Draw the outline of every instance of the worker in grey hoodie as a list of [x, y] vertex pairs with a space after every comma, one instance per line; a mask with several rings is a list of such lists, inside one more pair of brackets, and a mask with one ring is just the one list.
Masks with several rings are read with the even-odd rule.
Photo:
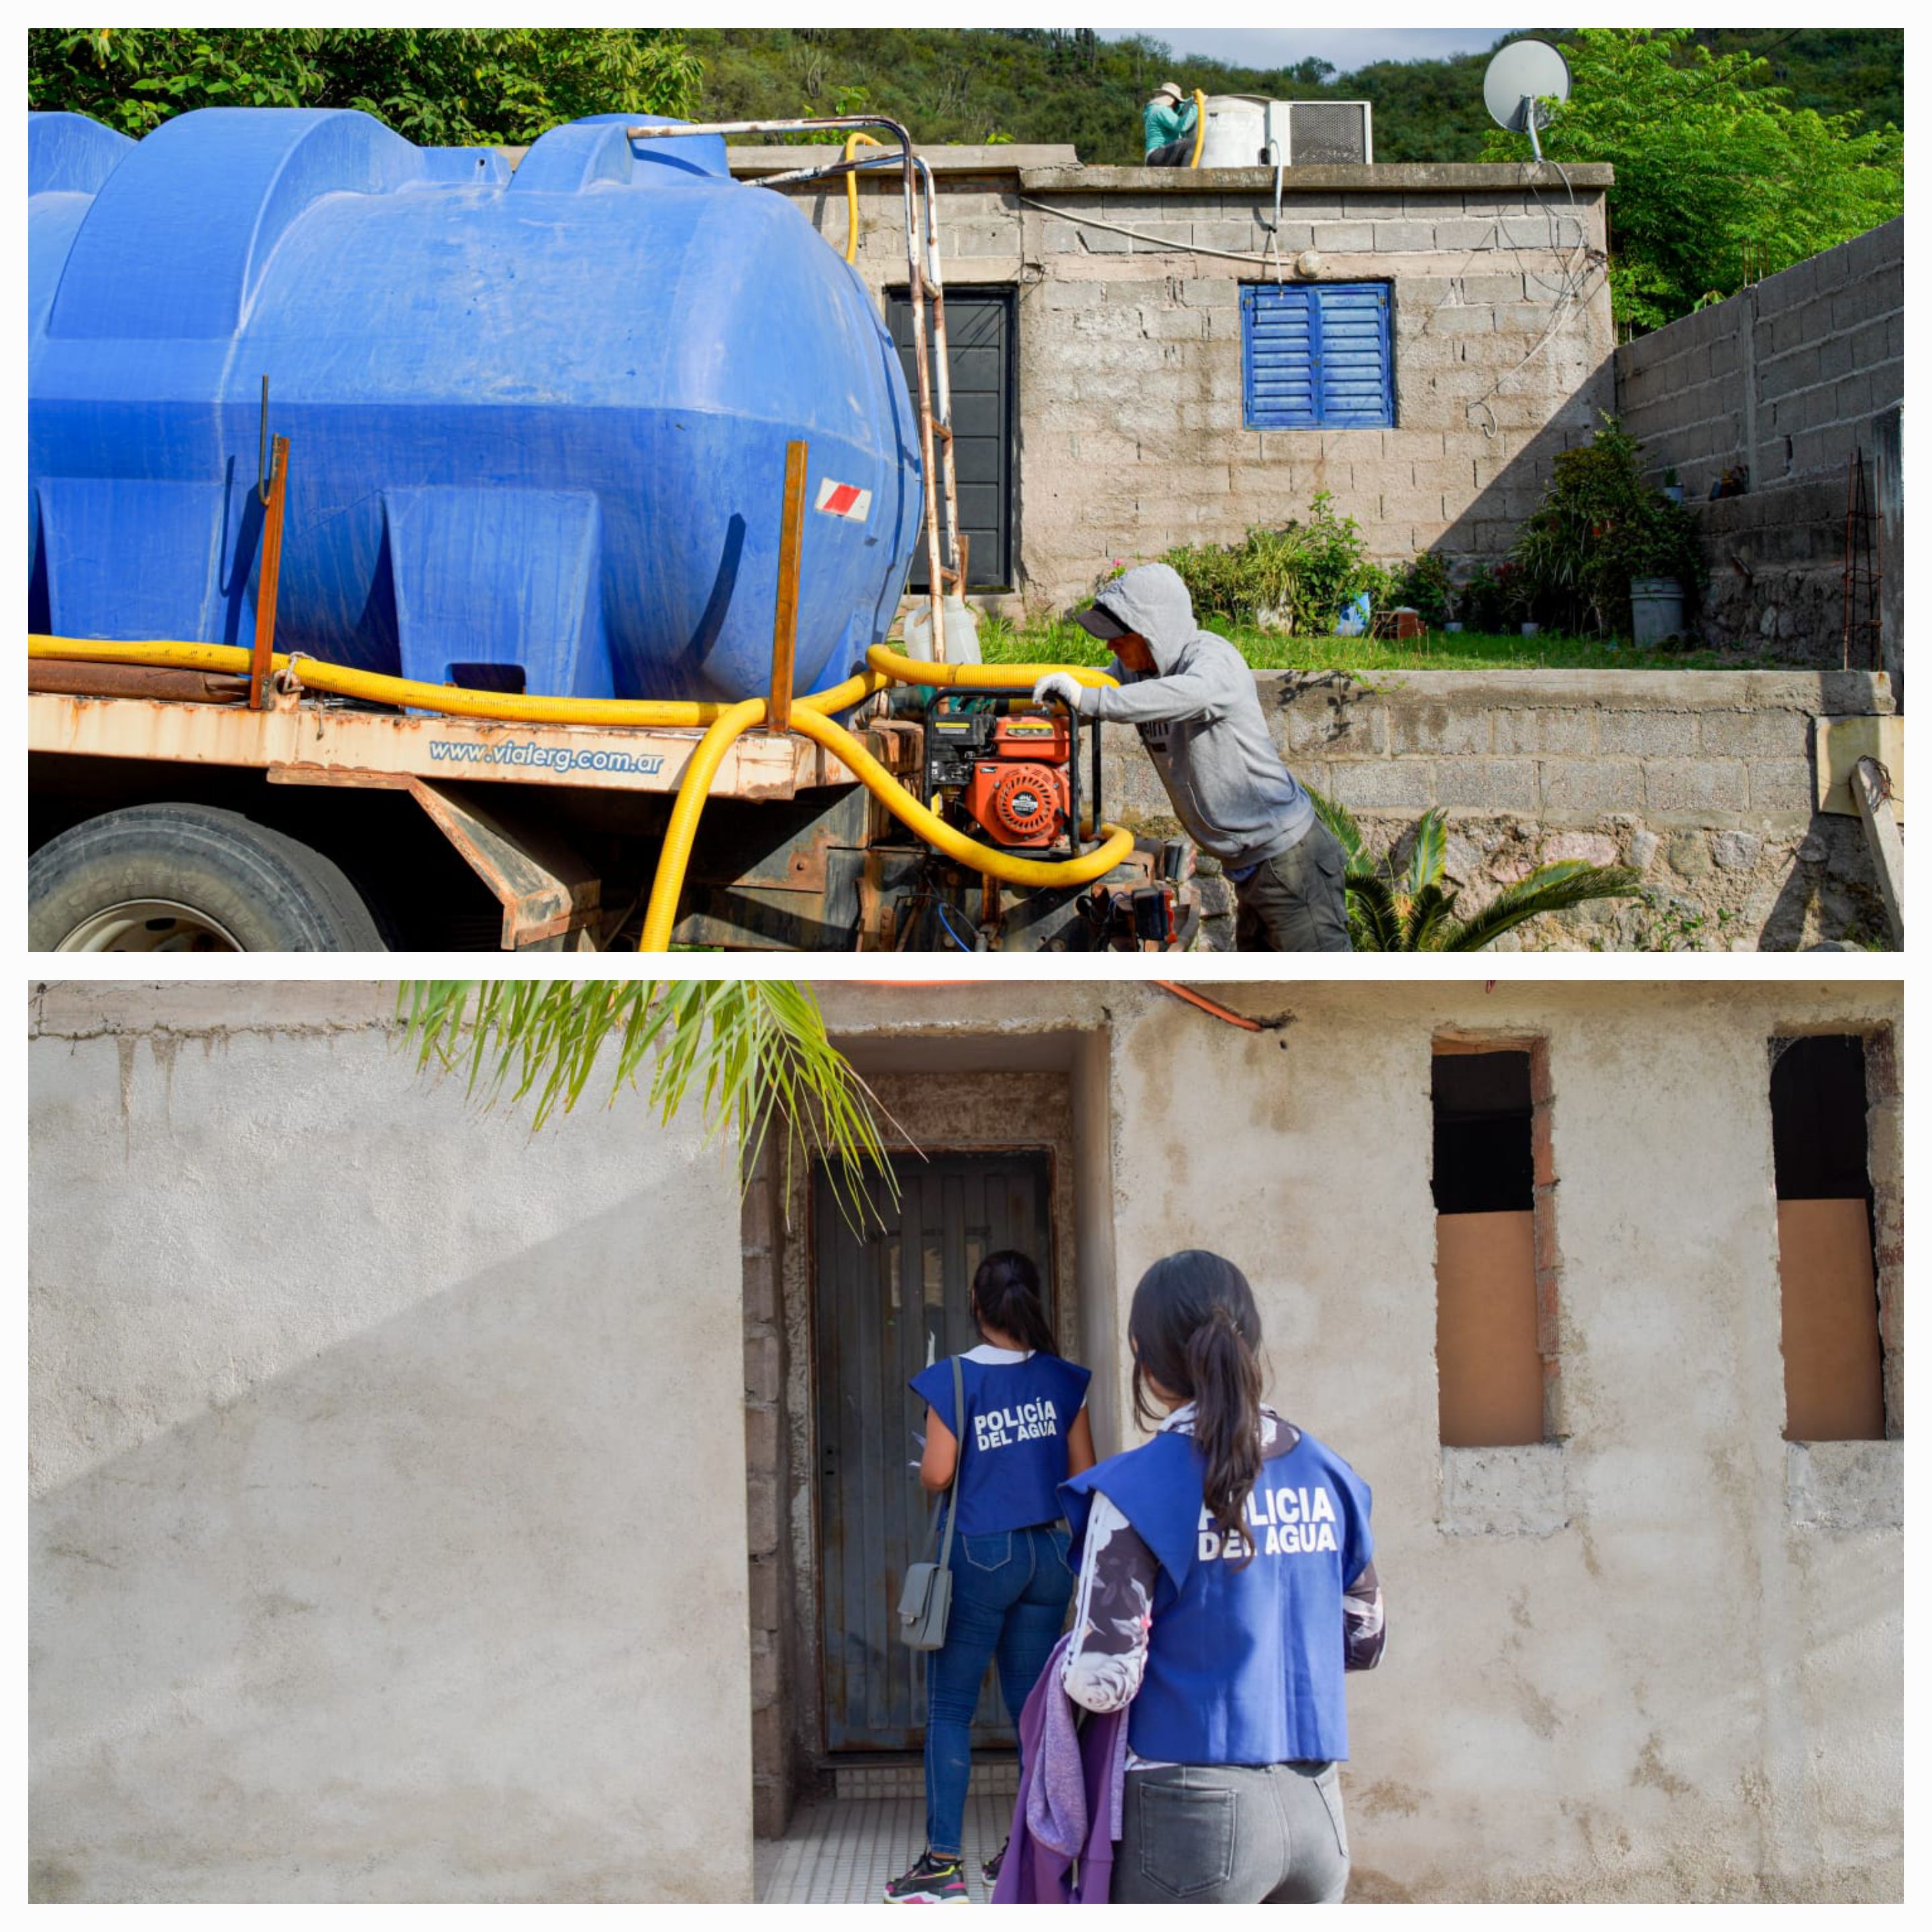
[[1084, 687], [1065, 673], [1049, 673], [1035, 686], [1036, 701], [1058, 699], [1089, 717], [1134, 723], [1184, 826], [1198, 846], [1219, 860], [1238, 894], [1237, 948], [1242, 950], [1345, 951], [1349, 950], [1342, 850], [1317, 816], [1308, 794], [1281, 762], [1261, 709], [1252, 670], [1231, 642], [1196, 626], [1187, 586], [1170, 566], [1155, 562], [1133, 568], [1103, 587], [1093, 608], [1073, 620], [1113, 649], [1118, 688]]

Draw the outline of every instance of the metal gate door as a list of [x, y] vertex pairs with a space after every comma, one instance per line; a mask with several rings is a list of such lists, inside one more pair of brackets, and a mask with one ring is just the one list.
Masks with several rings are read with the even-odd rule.
[[[1010, 290], [948, 291], [945, 300], [960, 527], [969, 540], [968, 588], [1012, 586], [1012, 405], [1013, 296]], [[914, 384], [910, 304], [904, 296], [889, 296], [889, 323], [909, 388]], [[916, 549], [908, 590], [922, 592], [926, 587], [926, 552], [922, 544]]]
[[[929, 1362], [970, 1349], [979, 1340], [968, 1312], [970, 1280], [985, 1254], [1010, 1246], [1034, 1256], [1052, 1306], [1049, 1168], [1045, 1153], [905, 1157], [895, 1162], [902, 1194], [896, 1207], [875, 1184], [874, 1199], [886, 1222], [861, 1241], [840, 1214], [822, 1173], [814, 1186], [815, 1331], [824, 1706], [826, 1748], [833, 1750], [914, 1750], [923, 1745], [925, 1658], [897, 1641], [893, 1617], [907, 1566], [922, 1554], [930, 1517], [915, 1472], [924, 1408], [905, 1384]], [[1016, 1742], [990, 1673], [975, 1720], [975, 1745], [1007, 1748]]]

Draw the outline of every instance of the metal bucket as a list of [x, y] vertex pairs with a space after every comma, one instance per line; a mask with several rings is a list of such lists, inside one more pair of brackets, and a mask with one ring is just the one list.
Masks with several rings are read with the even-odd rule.
[[1630, 586], [1633, 644], [1639, 648], [1652, 646], [1684, 638], [1684, 593], [1681, 583], [1676, 578], [1634, 578]]

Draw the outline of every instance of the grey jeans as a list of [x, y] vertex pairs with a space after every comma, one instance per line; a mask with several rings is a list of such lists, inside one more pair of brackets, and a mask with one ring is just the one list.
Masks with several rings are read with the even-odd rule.
[[1172, 1766], [1126, 1774], [1121, 1838], [1113, 1868], [1112, 1897], [1115, 1903], [1336, 1903], [1344, 1896], [1350, 1867], [1337, 1766], [1298, 1761], [1268, 1766]]
[[1346, 952], [1351, 950], [1345, 885], [1346, 855], [1332, 834], [1318, 820], [1296, 844], [1237, 884], [1236, 950]]

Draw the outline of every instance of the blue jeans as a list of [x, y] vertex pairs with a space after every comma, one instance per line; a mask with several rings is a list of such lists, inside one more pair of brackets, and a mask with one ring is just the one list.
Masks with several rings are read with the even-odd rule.
[[963, 1850], [963, 1816], [970, 1776], [970, 1726], [988, 1665], [996, 1662], [1003, 1698], [1014, 1724], [1062, 1630], [1072, 1588], [1066, 1529], [1055, 1525], [956, 1538], [952, 1562], [952, 1594], [945, 1645], [927, 1657], [928, 1716], [924, 1754], [927, 1846], [937, 1854], [958, 1858]]

